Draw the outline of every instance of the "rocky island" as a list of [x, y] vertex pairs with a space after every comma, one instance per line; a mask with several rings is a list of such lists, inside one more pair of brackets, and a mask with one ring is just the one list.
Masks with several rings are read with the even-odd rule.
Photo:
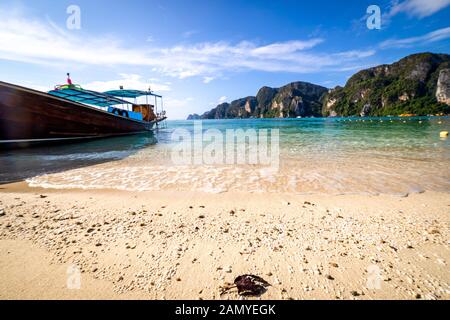
[[230, 103], [222, 103], [215, 108], [201, 115], [195, 114], [189, 116], [187, 120], [210, 119], [265, 118], [329, 117], [346, 116], [380, 116], [410, 114], [424, 115], [433, 114], [450, 114], [450, 55], [445, 54], [421, 53], [408, 56], [395, 63], [388, 65], [382, 65], [361, 71], [352, 76], [344, 87], [338, 86], [332, 89], [305, 82], [294, 82], [280, 88], [262, 87], [256, 95], [236, 100]]

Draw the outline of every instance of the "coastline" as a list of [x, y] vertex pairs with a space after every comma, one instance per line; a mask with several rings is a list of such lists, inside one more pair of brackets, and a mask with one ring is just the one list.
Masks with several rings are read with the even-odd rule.
[[[161, 318], [284, 318], [292, 312], [303, 316], [307, 307], [320, 311], [349, 313], [347, 309], [332, 311], [324, 305], [345, 305], [354, 300], [368, 305], [373, 301], [401, 304], [429, 304], [450, 301], [450, 40], [450, 0], [385, 0], [378, 3], [293, 1], [264, 2], [187, 1], [136, 1], [131, 5], [80, 0], [75, 3], [36, 1], [27, 3], [11, 0], [0, 5], [4, 17], [0, 22], [0, 62], [3, 67], [0, 80], [0, 300], [18, 311], [17, 305], [31, 301], [36, 314], [39, 302], [87, 301], [104, 316], [106, 309], [127, 318], [142, 303], [146, 313], [168, 315]], [[130, 309], [119, 301], [136, 301]]]
[[[260, 299], [450, 299], [450, 276], [447, 269], [450, 258], [449, 227], [450, 219], [450, 194], [435, 192], [412, 194], [406, 197], [391, 195], [300, 195], [277, 193], [262, 194], [242, 192], [207, 194], [199, 192], [134, 192], [103, 190], [54, 190], [28, 187], [25, 182], [0, 186], [0, 207], [5, 213], [0, 219], [1, 284], [0, 297], [4, 299], [57, 299], [61, 298], [98, 299], [239, 299], [235, 291], [220, 296], [220, 289], [240, 275], [249, 273], [261, 276], [273, 285]], [[81, 269], [81, 290], [66, 289], [67, 266], [73, 264]], [[373, 287], [373, 281], [379, 281], [379, 289]], [[373, 268], [379, 271], [374, 279]]]

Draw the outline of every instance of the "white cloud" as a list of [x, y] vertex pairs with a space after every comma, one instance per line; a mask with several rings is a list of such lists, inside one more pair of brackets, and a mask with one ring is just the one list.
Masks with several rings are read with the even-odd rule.
[[178, 99], [169, 97], [164, 100], [164, 105], [167, 106], [168, 106], [173, 109], [189, 107], [188, 106], [195, 100], [191, 97], [186, 98], [182, 99]]
[[401, 2], [395, 0], [388, 15], [390, 17], [394, 16], [400, 13], [405, 13], [409, 15], [418, 17], [423, 18], [432, 15], [437, 12], [445, 8], [450, 4], [450, 0], [405, 0]]
[[294, 52], [312, 48], [319, 44], [323, 42], [323, 39], [313, 39], [306, 41], [290, 41], [278, 43], [271, 44], [269, 45], [256, 48], [251, 51], [251, 54], [257, 56], [262, 56], [277, 57], [278, 55], [296, 53]]
[[44, 86], [32, 83], [28, 83], [27, 86], [28, 87], [35, 90], [43, 92], [48, 92], [48, 91], [53, 88], [51, 88]]
[[214, 80], [216, 78], [214, 77], [209, 77], [207, 76], [203, 78], [203, 83], [207, 84]]
[[368, 50], [364, 51], [356, 50], [352, 50], [350, 51], [342, 52], [335, 55], [335, 56], [348, 59], [360, 59], [364, 58], [369, 57], [375, 54], [377, 52], [374, 50]]
[[439, 29], [424, 35], [420, 36], [400, 39], [390, 39], [383, 42], [380, 45], [381, 48], [402, 48], [409, 47], [417, 45], [430, 43], [450, 38], [450, 27], [446, 27], [448, 28]]
[[102, 92], [119, 89], [121, 85], [126, 89], [146, 90], [150, 87], [152, 91], [160, 92], [165, 91], [171, 91], [170, 85], [158, 83], [153, 81], [157, 79], [149, 79], [148, 82], [142, 79], [141, 75], [131, 74], [120, 74], [121, 79], [106, 81], [96, 81], [85, 84], [82, 84], [82, 86], [91, 90]]
[[218, 103], [222, 103], [226, 102], [227, 98], [226, 96], [221, 96], [223, 97], [220, 97], [218, 101], [220, 102]]
[[373, 50], [336, 53], [321, 52], [307, 52], [323, 42], [323, 39], [297, 40], [260, 45], [247, 41], [234, 44], [222, 42], [177, 45], [172, 47], [158, 48], [144, 42], [142, 47], [128, 47], [120, 41], [111, 37], [105, 37], [79, 36], [75, 33], [68, 32], [47, 21], [42, 22], [19, 14], [5, 11], [0, 8], [0, 15], [4, 18], [0, 19], [0, 59], [40, 64], [55, 64], [65, 66], [84, 65], [109, 66], [131, 66], [148, 67], [152, 72], [181, 79], [196, 76], [202, 77], [204, 82], [208, 83], [218, 76], [225, 72], [248, 70], [275, 72], [309, 73], [324, 70], [337, 70], [341, 68], [350, 68], [361, 60], [375, 54]]
[[187, 31], [182, 34], [183, 38], [189, 38], [193, 36], [194, 35], [199, 33], [199, 31], [195, 30], [189, 30]]
[[327, 86], [329, 86], [334, 83], [334, 81], [328, 80], [325, 81], [324, 82], [323, 80], [322, 85]]

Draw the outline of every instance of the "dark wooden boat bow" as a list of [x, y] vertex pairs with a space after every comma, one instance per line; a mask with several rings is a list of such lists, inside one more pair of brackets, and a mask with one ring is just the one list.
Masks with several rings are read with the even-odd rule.
[[[82, 89], [78, 86], [70, 84], [58, 87], [54, 90], [46, 93], [3, 82], [0, 82], [0, 147], [16, 145], [23, 146], [28, 146], [36, 143], [61, 142], [126, 135], [152, 131], [157, 123], [166, 120], [165, 113], [155, 114], [153, 105], [147, 104], [134, 104], [107, 93], [101, 93]], [[113, 91], [120, 95], [137, 97], [143, 95], [148, 95], [163, 98], [148, 91], [126, 90], [122, 91]], [[128, 104], [126, 109], [122, 108]]]

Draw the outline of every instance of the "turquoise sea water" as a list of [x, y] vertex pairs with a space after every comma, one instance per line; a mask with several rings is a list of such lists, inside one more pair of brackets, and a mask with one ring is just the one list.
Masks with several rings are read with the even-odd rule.
[[177, 144], [172, 133], [179, 128], [192, 134], [193, 140], [198, 141], [202, 139], [194, 129], [194, 121], [169, 121], [167, 128], [158, 130], [154, 135], [142, 135], [95, 141], [72, 145], [7, 152], [0, 155], [0, 181], [27, 179], [30, 185], [52, 188], [109, 188], [127, 190], [195, 190], [207, 192], [243, 191], [250, 192], [329, 193], [392, 193], [399, 194], [431, 190], [449, 192], [450, 188], [450, 139], [440, 138], [440, 131], [450, 131], [450, 119], [446, 117], [416, 117], [412, 118], [280, 119], [210, 120], [200, 122], [204, 132], [212, 128], [224, 133], [229, 129], [279, 129], [279, 165], [275, 167], [260, 163], [226, 164], [188, 163], [184, 164], [174, 163], [172, 156], [173, 148]]
[[[439, 135], [440, 131], [449, 130], [450, 118], [446, 117], [425, 117], [403, 118], [386, 117], [384, 118], [336, 118], [280, 119], [218, 120], [210, 120], [202, 121], [203, 130], [216, 129], [223, 131], [230, 129], [280, 129], [280, 145], [283, 150], [283, 156], [294, 156], [298, 154], [316, 156], [321, 154], [339, 156], [361, 152], [365, 153], [385, 155], [385, 157], [415, 155], [423, 159], [427, 157], [448, 157], [450, 143], [447, 139], [440, 139]], [[184, 128], [193, 131], [193, 121], [173, 121], [169, 124], [171, 129]]]

